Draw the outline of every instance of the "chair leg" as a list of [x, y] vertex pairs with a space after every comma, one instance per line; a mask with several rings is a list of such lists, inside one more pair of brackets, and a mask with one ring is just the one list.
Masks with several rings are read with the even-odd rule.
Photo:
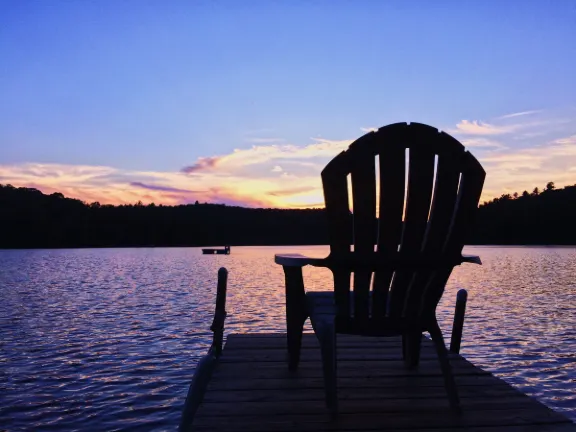
[[433, 320], [433, 322], [429, 329], [429, 332], [432, 338], [438, 357], [444, 380], [445, 387], [447, 392], [450, 405], [453, 411], [460, 412], [460, 406], [458, 392], [452, 371], [452, 370], [444, 340], [441, 330], [436, 320]]
[[286, 309], [287, 331], [288, 366], [290, 371], [297, 370], [300, 358], [301, 345], [304, 322], [307, 318], [308, 312], [307, 312], [303, 279], [301, 267], [284, 267], [286, 287]]
[[316, 327], [315, 331], [320, 344], [323, 368], [326, 404], [332, 415], [336, 415], [338, 410], [337, 389], [336, 335], [334, 322], [330, 323], [323, 323]]
[[300, 358], [303, 329], [306, 317], [296, 316], [291, 319], [289, 319], [287, 325], [287, 337], [288, 359], [288, 367], [290, 371], [296, 371], [298, 367]]
[[420, 356], [422, 335], [421, 332], [410, 332], [412, 333], [407, 333], [402, 336], [403, 359], [406, 367], [410, 369], [416, 368], [419, 364]]

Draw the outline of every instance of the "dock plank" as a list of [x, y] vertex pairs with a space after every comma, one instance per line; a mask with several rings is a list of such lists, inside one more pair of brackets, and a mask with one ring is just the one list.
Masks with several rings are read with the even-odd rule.
[[367, 431], [371, 430], [434, 431], [443, 430], [489, 432], [501, 431], [554, 432], [576, 431], [576, 426], [570, 420], [533, 399], [458, 355], [452, 354], [452, 364], [461, 399], [462, 412], [459, 416], [450, 410], [439, 365], [431, 342], [425, 338], [422, 347], [422, 360], [417, 370], [406, 370], [401, 360], [401, 340], [397, 338], [366, 338], [350, 336], [338, 336], [338, 397], [341, 404], [337, 418], [331, 418], [324, 401], [324, 386], [318, 345], [313, 334], [304, 334], [301, 365], [297, 371], [289, 372], [287, 367], [285, 334], [233, 334], [228, 336], [220, 362], [213, 373], [202, 403], [194, 417], [193, 431]]
[[437, 409], [433, 411], [419, 411], [409, 410], [402, 412], [343, 413], [339, 415], [334, 421], [326, 411], [308, 415], [299, 413], [283, 415], [263, 416], [261, 410], [258, 414], [251, 416], [202, 416], [196, 419], [196, 427], [209, 427], [213, 430], [256, 431], [305, 431], [364, 430], [386, 430], [390, 428], [404, 429], [417, 428], [461, 428], [485, 426], [515, 426], [537, 424], [551, 424], [564, 422], [562, 418], [551, 412], [539, 411], [529, 408], [513, 408], [502, 410], [471, 410], [465, 411], [459, 416], [453, 415], [448, 407], [444, 409]]
[[[403, 362], [399, 360], [383, 362], [375, 361], [357, 360], [359, 361], [342, 361], [338, 366], [338, 374], [343, 377], [410, 376], [437, 376], [441, 374], [440, 367], [436, 360], [423, 360], [417, 370], [410, 370], [405, 368]], [[292, 373], [286, 369], [285, 362], [264, 362], [257, 361], [245, 363], [233, 363], [213, 373], [213, 378], [234, 378], [239, 375], [251, 376], [249, 378], [276, 378], [280, 376], [291, 377], [322, 377], [322, 366], [320, 362], [307, 362], [300, 365], [298, 370]], [[457, 360], [452, 362], [453, 372], [457, 375], [486, 375], [490, 373], [475, 367], [471, 364], [462, 360]]]
[[[280, 392], [275, 389], [224, 390], [213, 390], [204, 397], [204, 402], [217, 402], [221, 403], [236, 402], [273, 401], [289, 402], [294, 401], [324, 401], [324, 394], [323, 389], [308, 389], [304, 392], [299, 388], [294, 389], [287, 389]], [[395, 388], [393, 392], [388, 388], [344, 388], [338, 390], [339, 400], [394, 399], [425, 399], [444, 398], [446, 394], [443, 386], [436, 387], [403, 387]], [[469, 386], [459, 388], [461, 399], [477, 397], [488, 397], [505, 398], [517, 396], [519, 391], [505, 385], [497, 386], [488, 385], [484, 386]]]

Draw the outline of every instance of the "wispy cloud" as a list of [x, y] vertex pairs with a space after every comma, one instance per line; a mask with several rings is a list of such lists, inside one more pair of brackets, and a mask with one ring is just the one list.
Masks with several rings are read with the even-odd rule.
[[236, 149], [229, 154], [217, 156], [199, 158], [195, 164], [184, 167], [181, 171], [188, 174], [203, 171], [207, 171], [216, 166], [219, 173], [231, 173], [237, 170], [264, 164], [275, 166], [276, 165], [281, 165], [277, 162], [289, 160], [298, 161], [309, 160], [315, 158], [329, 158], [348, 147], [352, 140], [333, 140], [318, 138], [310, 138], [314, 143], [304, 146], [298, 146], [290, 144], [282, 145], [267, 145], [255, 146], [245, 149]]
[[362, 127], [359, 129], [363, 132], [367, 133], [371, 132], [375, 132], [379, 129], [375, 127]]
[[269, 195], [278, 197], [299, 195], [303, 193], [310, 192], [315, 190], [315, 188], [311, 186], [303, 186], [301, 187], [285, 189], [281, 190], [271, 191], [267, 193]]
[[50, 192], [58, 191], [70, 196], [89, 201], [118, 204], [138, 201], [171, 204], [185, 203], [194, 201], [242, 204], [246, 206], [279, 207], [309, 206], [322, 200], [320, 170], [330, 159], [348, 146], [352, 140], [335, 140], [314, 138], [308, 145], [300, 146], [289, 144], [255, 145], [251, 147], [236, 149], [227, 154], [199, 157], [194, 164], [183, 167], [180, 172], [134, 171], [105, 167], [76, 166], [47, 164], [31, 164], [0, 166], [0, 182], [33, 187]]
[[276, 138], [256, 137], [248, 137], [250, 138], [245, 138], [244, 141], [247, 142], [257, 144], [265, 144], [282, 143], [286, 141], [285, 139], [281, 138]]
[[151, 172], [123, 170], [111, 167], [97, 167], [56, 164], [29, 164], [0, 165], [0, 183], [22, 187], [34, 187], [46, 193], [60, 192], [67, 196], [90, 202], [97, 201], [101, 203], [118, 204], [126, 204], [141, 201], [147, 203], [153, 202], [173, 205], [193, 202], [196, 201], [260, 207], [273, 206], [273, 202], [266, 198], [260, 199], [264, 194], [250, 194], [250, 181], [242, 181], [242, 179], [220, 182], [204, 177], [189, 177], [175, 172]]
[[[351, 139], [310, 138], [306, 145], [269, 143], [236, 149], [227, 153], [202, 157], [179, 171], [142, 171], [103, 166], [26, 163], [11, 165], [0, 165], [0, 183], [37, 188], [47, 193], [58, 192], [90, 202], [94, 201], [117, 204], [141, 201], [145, 203], [179, 204], [197, 201], [257, 207], [272, 207], [297, 208], [320, 206], [323, 200], [320, 172], [329, 160], [349, 146]], [[479, 159], [488, 173], [483, 199], [489, 199], [502, 194], [542, 187], [550, 180], [560, 186], [576, 183], [576, 122], [562, 124], [562, 134], [558, 133], [554, 119], [536, 119], [541, 123], [538, 128], [517, 122], [513, 126], [502, 122], [460, 122], [456, 129], [461, 131], [459, 138]], [[526, 139], [526, 134], [537, 130], [539, 134]]]
[[466, 138], [461, 140], [462, 144], [466, 147], [480, 148], [491, 149], [503, 149], [507, 147], [500, 142], [490, 139], [483, 137], [478, 137], [474, 138]]
[[[447, 128], [448, 133], [458, 136], [510, 136], [514, 134], [521, 136], [535, 135], [543, 131], [548, 132], [552, 129], [559, 129], [564, 125], [573, 123], [573, 119], [565, 118], [547, 118], [540, 116], [533, 118], [528, 121], [517, 118], [529, 115], [535, 115], [543, 111], [525, 111], [527, 112], [516, 113], [494, 118], [492, 121], [472, 120], [463, 120], [458, 123], [455, 128]], [[510, 123], [508, 119], [515, 119], [514, 123]]]
[[525, 111], [514, 113], [509, 114], [498, 117], [498, 119], [507, 119], [512, 118], [529, 115], [541, 113], [543, 111], [541, 110], [532, 110], [528, 111]]
[[522, 192], [522, 190], [532, 190], [535, 186], [542, 187], [549, 181], [554, 181], [559, 187], [576, 183], [576, 176], [569, 168], [576, 165], [576, 145], [573, 134], [576, 129], [576, 119], [566, 117], [566, 113], [557, 112], [553, 115], [542, 110], [533, 110], [513, 113], [495, 117], [487, 122], [477, 120], [471, 121], [464, 120], [448, 131], [462, 141], [462, 143], [473, 151], [478, 150], [477, 156], [488, 173], [482, 198], [487, 200], [505, 193]]
[[134, 187], [139, 188], [156, 191], [170, 192], [191, 194], [194, 193], [201, 193], [201, 192], [182, 189], [166, 186], [150, 184], [145, 184], [141, 182], [130, 182], [129, 185]]
[[195, 164], [188, 166], [183, 167], [181, 170], [184, 173], [189, 174], [197, 172], [202, 171], [215, 167], [220, 158], [218, 157], [200, 157]]
[[525, 190], [532, 190], [535, 186], [542, 187], [551, 180], [558, 186], [563, 186], [576, 184], [576, 174], [570, 169], [576, 166], [576, 135], [566, 137], [559, 138], [534, 147], [514, 149], [508, 149], [504, 151], [490, 153], [479, 158], [487, 173], [487, 177], [483, 197], [487, 199], [506, 193], [521, 192]]
[[467, 120], [463, 120], [457, 124], [455, 129], [450, 129], [449, 133], [455, 134], [474, 135], [499, 135], [511, 133], [521, 128], [521, 125], [496, 125], [476, 120], [471, 121]]

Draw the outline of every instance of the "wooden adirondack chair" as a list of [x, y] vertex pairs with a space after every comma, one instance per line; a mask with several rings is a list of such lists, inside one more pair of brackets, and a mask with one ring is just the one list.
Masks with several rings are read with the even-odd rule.
[[[337, 412], [336, 366], [336, 333], [371, 336], [402, 336], [404, 361], [407, 367], [416, 367], [419, 361], [422, 333], [428, 331], [436, 348], [451, 408], [459, 411], [459, 399], [442, 333], [436, 319], [435, 310], [454, 266], [467, 262], [481, 264], [479, 257], [461, 255], [465, 237], [477, 208], [486, 173], [479, 163], [456, 139], [428, 125], [399, 123], [387, 126], [362, 136], [331, 161], [322, 172], [322, 177], [330, 241], [330, 255], [325, 259], [310, 258], [296, 254], [275, 256], [275, 262], [283, 266], [286, 284], [287, 335], [289, 368], [295, 371], [299, 361], [303, 324], [309, 316], [321, 348], [327, 405], [333, 413]], [[329, 268], [334, 277], [334, 292], [305, 292], [301, 269], [306, 265]], [[350, 211], [347, 177], [350, 173], [353, 201], [353, 215]], [[377, 218], [377, 181], [379, 181], [379, 214]], [[376, 157], [379, 161], [379, 179], [376, 178]], [[355, 276], [351, 292], [351, 273]]]

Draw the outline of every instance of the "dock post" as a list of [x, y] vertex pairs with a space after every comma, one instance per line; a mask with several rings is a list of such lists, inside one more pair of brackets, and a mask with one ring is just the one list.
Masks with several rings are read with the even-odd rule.
[[184, 406], [179, 428], [179, 432], [186, 432], [191, 431], [193, 418], [202, 401], [213, 370], [221, 354], [222, 350], [224, 327], [224, 323], [226, 316], [226, 309], [225, 311], [226, 299], [227, 282], [228, 270], [223, 267], [218, 270], [218, 277], [215, 312], [212, 324], [210, 328], [213, 332], [213, 339], [212, 344], [206, 355], [202, 357], [198, 363], [190, 385]]
[[454, 319], [453, 324], [450, 346], [450, 352], [454, 353], [459, 354], [460, 349], [466, 308], [467, 298], [467, 291], [464, 289], [460, 289], [457, 294]]
[[226, 304], [226, 297], [228, 270], [223, 267], [218, 270], [218, 276], [216, 300], [215, 314], [211, 329], [214, 333], [213, 340], [213, 347], [215, 356], [219, 357], [222, 351], [224, 323], [226, 316], [226, 312], [225, 308]]

